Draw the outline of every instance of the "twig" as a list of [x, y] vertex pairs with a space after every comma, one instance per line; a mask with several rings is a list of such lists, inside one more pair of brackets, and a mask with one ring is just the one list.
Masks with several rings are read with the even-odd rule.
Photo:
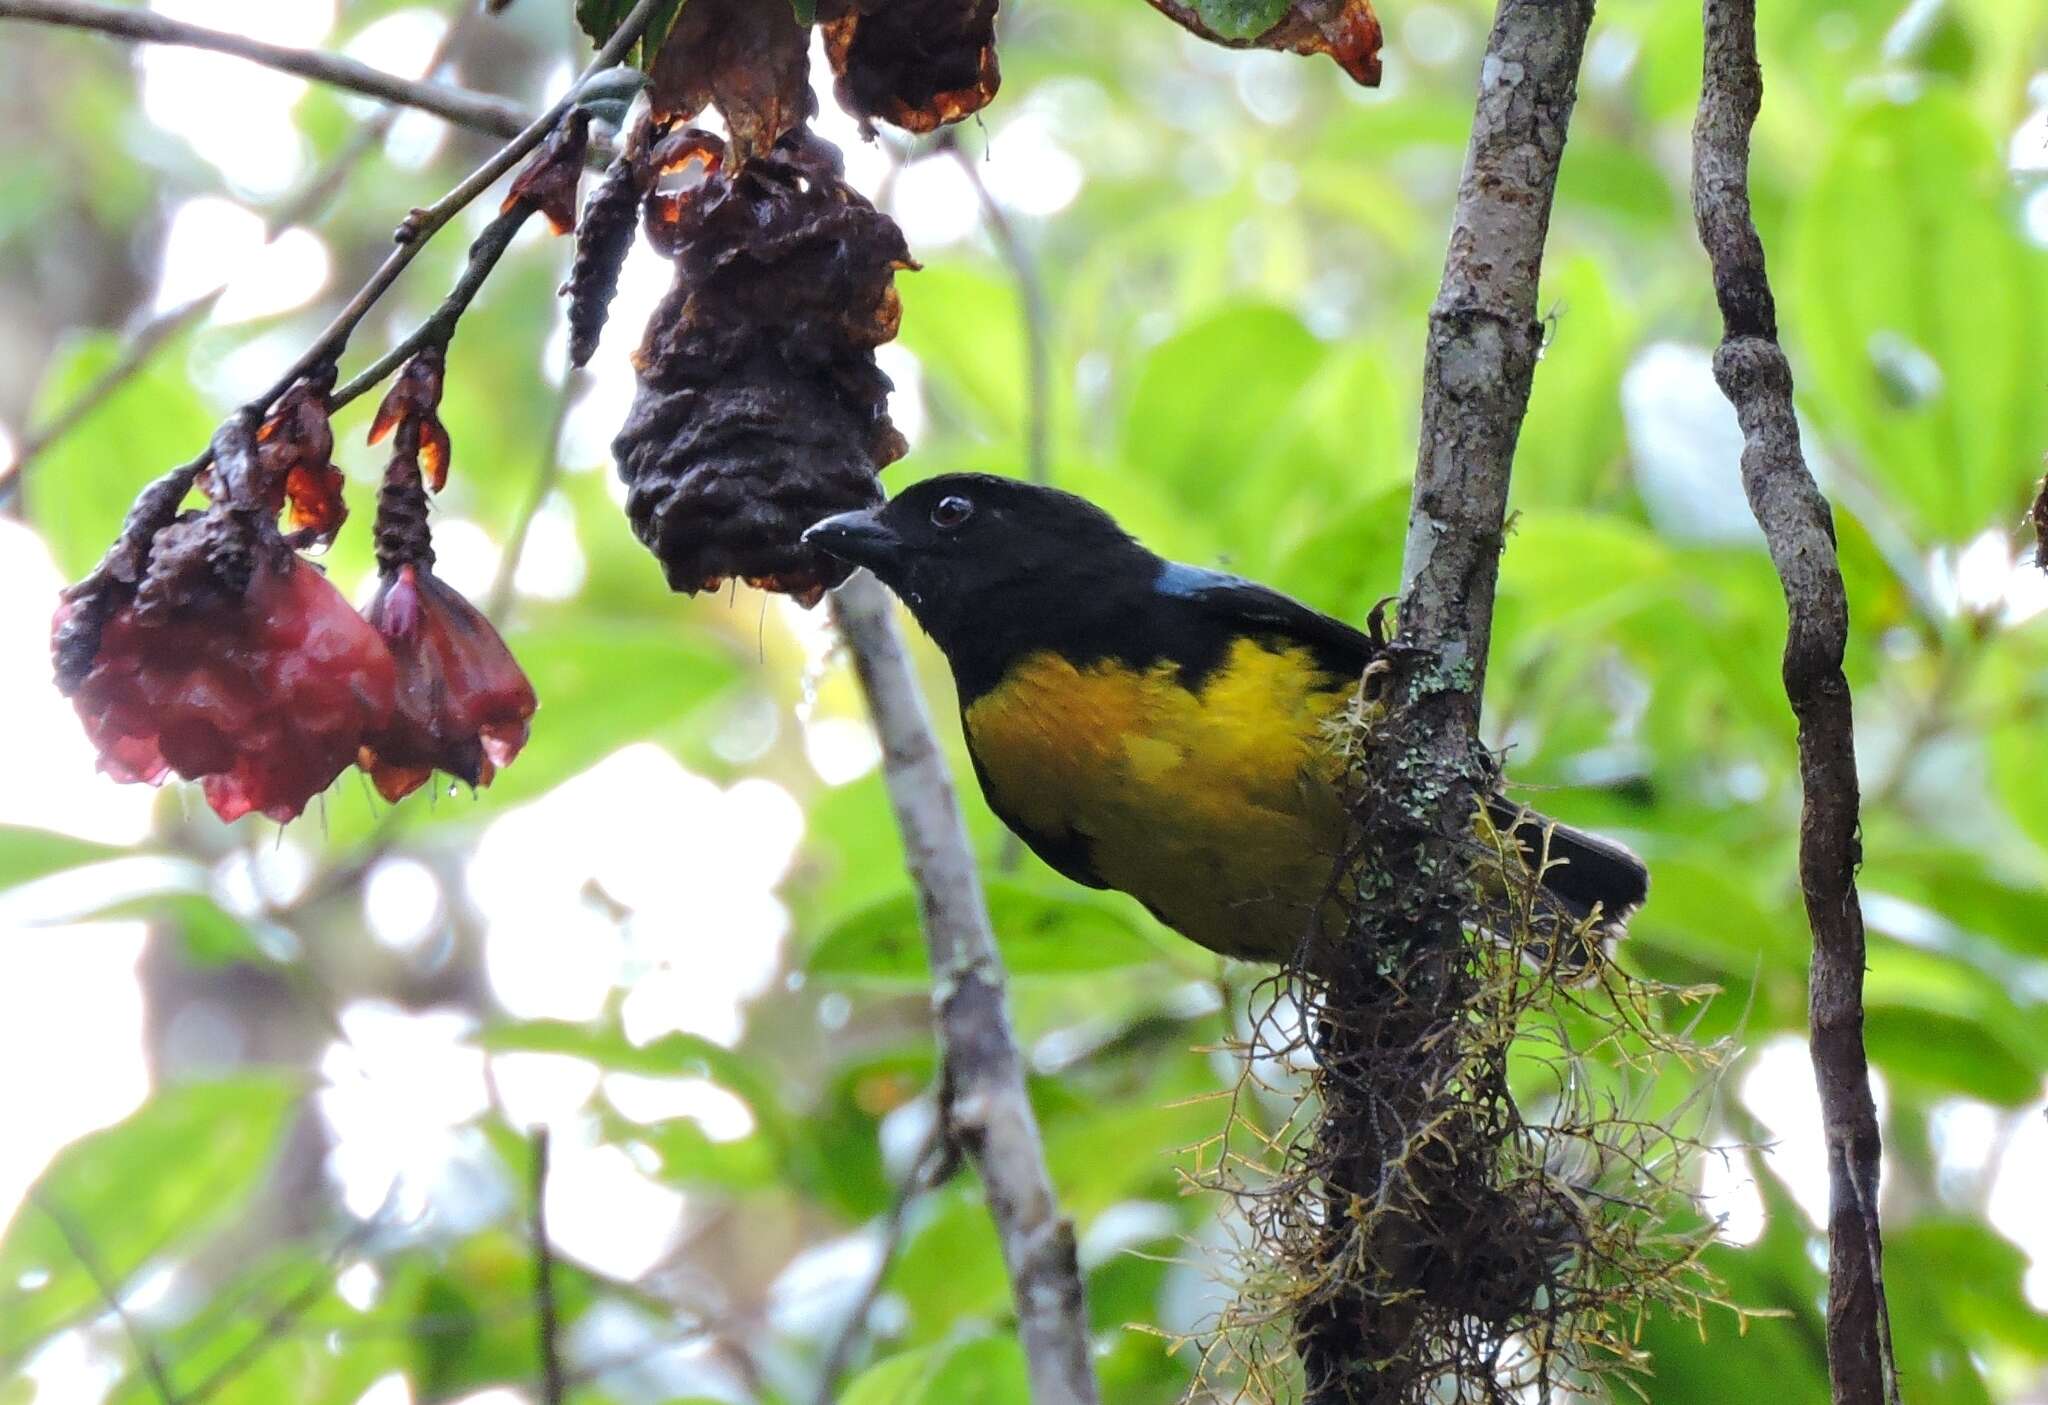
[[516, 519], [491, 585], [483, 600], [483, 614], [501, 624], [503, 612], [509, 603], [532, 526], [560, 478], [562, 467], [562, 438], [571, 412], [589, 374], [580, 368], [571, 368], [565, 378], [529, 496]]
[[1095, 1405], [1099, 1398], [1093, 1374], [1083, 1290], [1072, 1227], [1059, 1211], [1005, 1006], [1003, 969], [955, 792], [896, 627], [888, 594], [870, 575], [860, 571], [834, 594], [834, 606], [881, 741], [885, 777], [919, 904], [932, 973], [935, 1014], [944, 1070], [939, 1112], [948, 1137], [978, 1164], [1001, 1245], [1028, 1365], [1034, 1405]]
[[[28, 433], [11, 463], [0, 468], [0, 508], [9, 506], [22, 490], [26, 472], [34, 462], [93, 413], [148, 364], [160, 348], [207, 314], [231, 285], [226, 280], [209, 291], [154, 316], [132, 335], [119, 360], [45, 423]], [[266, 246], [287, 230], [317, 216], [345, 184], [357, 165], [387, 138], [402, 109], [389, 106], [358, 128], [346, 147], [292, 198], [278, 207], [267, 223]], [[473, 12], [464, 8], [447, 28], [423, 70], [428, 77], [441, 68]]]
[[1036, 262], [982, 176], [977, 160], [958, 143], [955, 128], [946, 128], [940, 138], [967, 175], [977, 194], [990, 235], [1010, 268], [1017, 287], [1024, 325], [1027, 378], [1025, 413], [1025, 475], [1032, 483], [1050, 483], [1049, 434], [1051, 375], [1049, 340], [1050, 310]]
[[518, 137], [528, 119], [518, 104], [497, 96], [424, 79], [407, 79], [338, 54], [281, 46], [169, 18], [144, 8], [94, 3], [84, 0], [0, 0], [0, 18], [91, 30], [124, 40], [211, 50], [387, 102], [427, 111], [452, 123], [501, 138]]
[[950, 1170], [953, 1157], [940, 1120], [917, 1152], [902, 1182], [897, 1186], [882, 1225], [882, 1247], [874, 1269], [824, 1359], [813, 1405], [832, 1405], [837, 1398], [839, 1384], [851, 1365], [855, 1352], [867, 1333], [869, 1321], [891, 1267], [901, 1248], [907, 1226], [909, 1206], [923, 1190], [943, 1180]]
[[[343, 1259], [359, 1247], [384, 1223], [383, 1209], [348, 1232], [328, 1255], [322, 1268], [313, 1273], [300, 1287], [267, 1314], [259, 1331], [204, 1378], [183, 1399], [179, 1405], [202, 1405], [252, 1366], [267, 1351], [294, 1329], [299, 1320], [332, 1290], [334, 1272]], [[393, 1193], [387, 1193], [385, 1205], [393, 1203]]]
[[331, 409], [338, 410], [380, 384], [417, 352], [430, 345], [445, 347], [453, 336], [455, 328], [527, 219], [534, 213], [534, 207], [522, 201], [494, 218], [470, 245], [465, 266], [454, 287], [429, 316], [370, 365], [335, 390], [330, 399]]
[[545, 1206], [550, 1154], [550, 1130], [543, 1126], [534, 1129], [531, 1140], [532, 1192], [531, 1235], [535, 1260], [534, 1297], [538, 1353], [542, 1368], [542, 1405], [563, 1405], [568, 1391], [560, 1352], [558, 1310], [554, 1280], [553, 1253], [547, 1227]]
[[1850, 619], [1829, 507], [1803, 459], [1788, 361], [1778, 341], [1776, 310], [1748, 192], [1749, 142], [1762, 99], [1754, 0], [1704, 0], [1705, 56], [1702, 98], [1694, 128], [1692, 198], [1699, 237], [1709, 256], [1725, 334], [1713, 360], [1716, 378], [1744, 429], [1741, 478], [1787, 598], [1788, 634], [1781, 672], [1796, 719], [1803, 799], [1798, 868], [1814, 942], [1810, 973], [1811, 1055], [1820, 1094], [1830, 1167], [1828, 1354], [1834, 1405], [1877, 1405], [1900, 1400], [1882, 1278], [1878, 1196], [1882, 1148], [1863, 1041], [1865, 934], [1855, 878], [1861, 858], [1852, 701], [1843, 666]]
[[34, 1203], [56, 1226], [73, 1255], [91, 1278], [111, 1313], [115, 1316], [131, 1343], [163, 1405], [182, 1405], [162, 1359], [151, 1340], [122, 1302], [118, 1285], [110, 1280], [87, 1233], [62, 1206], [39, 1188], [31, 1192]]
[[[666, 0], [640, 0], [559, 100], [530, 123], [435, 204], [410, 212], [393, 236], [398, 246], [285, 375], [251, 405], [261, 410], [309, 371], [338, 359], [357, 326], [432, 236], [548, 137], [581, 97], [586, 84], [596, 75], [618, 64]], [[511, 215], [505, 215], [488, 227], [472, 249], [472, 269], [476, 261], [476, 252]], [[349, 385], [357, 396], [369, 387], [360, 375]], [[378, 365], [395, 369], [398, 362], [388, 357]], [[524, 202], [512, 211], [523, 221]], [[502, 236], [507, 244], [517, 222]]]
[[[599, 76], [616, 65], [668, 0], [640, 0], [560, 99], [435, 204], [409, 213], [394, 235], [399, 245], [319, 336], [278, 380], [229, 419], [222, 429], [252, 436], [263, 412], [297, 380], [337, 362], [355, 329], [425, 244], [459, 212], [545, 139]], [[64, 594], [76, 608], [57, 632], [52, 647], [60, 689], [74, 690], [96, 656], [100, 629], [113, 606], [116, 583], [139, 581], [154, 534], [167, 522], [215, 454], [211, 443], [192, 460], [164, 474], [139, 494], [110, 550], [94, 571]], [[420, 329], [330, 399], [336, 408], [371, 388], [416, 348], [437, 337], [445, 344], [457, 320], [531, 210], [532, 201], [521, 200], [492, 222], [471, 247], [469, 262], [456, 288]]]
[[[1388, 1079], [1379, 1050], [1448, 1048], [1461, 1019], [1458, 954], [1474, 899], [1458, 838], [1470, 833], [1475, 806], [1494, 786], [1494, 764], [1477, 735], [1513, 456], [1542, 342], [1536, 294], [1547, 231], [1593, 0], [1501, 0], [1480, 66], [1474, 116], [1437, 298], [1428, 318], [1417, 466], [1404, 554], [1398, 634], [1387, 649], [1382, 694], [1390, 705], [1362, 758], [1355, 797], [1363, 823], [1354, 887], [1374, 890], [1357, 899], [1341, 941], [1323, 934], [1304, 954], [1310, 988], [1327, 1009], [1317, 1046], [1323, 1102], [1314, 1140], [1328, 1158], [1326, 1271], [1335, 1287], [1295, 1317], [1295, 1339], [1312, 1405], [1388, 1399], [1382, 1370], [1409, 1358], [1421, 1298], [1368, 1286], [1358, 1273], [1357, 1253], [1376, 1254], [1397, 1280], [1411, 1254], [1399, 1244], [1355, 1244], [1351, 1199], [1384, 1200], [1401, 1151], [1443, 1107], [1421, 1079]], [[1345, 957], [1360, 950], [1378, 951], [1378, 968]]]

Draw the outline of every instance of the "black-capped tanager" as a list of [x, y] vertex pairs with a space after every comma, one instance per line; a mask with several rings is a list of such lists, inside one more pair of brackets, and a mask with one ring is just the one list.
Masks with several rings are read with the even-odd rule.
[[[1229, 574], [1164, 560], [1133, 539], [1107, 513], [1073, 494], [982, 474], [952, 474], [917, 483], [883, 506], [829, 517], [810, 528], [804, 540], [841, 559], [868, 568], [900, 596], [952, 665], [972, 764], [992, 811], [1048, 864], [1075, 882], [1132, 894], [1166, 925], [1225, 956], [1277, 962], [1295, 954], [1329, 893], [1348, 821], [1337, 789], [1343, 767], [1331, 731], [1381, 647], [1368, 635], [1271, 589]], [[1536, 816], [1497, 796], [1488, 807], [1492, 822], [1546, 861], [1541, 888], [1549, 908], [1572, 920], [1594, 917], [1596, 938], [1613, 938], [1646, 895], [1648, 871], [1626, 847]], [[1589, 965], [1584, 951], [1561, 954], [1560, 965]]]

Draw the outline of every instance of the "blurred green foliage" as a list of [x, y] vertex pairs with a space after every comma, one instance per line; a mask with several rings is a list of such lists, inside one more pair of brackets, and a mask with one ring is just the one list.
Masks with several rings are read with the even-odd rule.
[[[604, 1071], [572, 1129], [685, 1197], [683, 1236], [637, 1279], [563, 1262], [557, 1292], [577, 1401], [806, 1400], [860, 1272], [800, 1311], [799, 1257], [876, 1241], [934, 1082], [914, 908], [877, 774], [842, 781], [816, 743], [859, 718], [851, 680], [778, 605], [670, 597], [613, 505], [598, 431], [577, 436], [545, 516], [573, 536], [582, 577], [571, 592], [513, 591], [504, 620], [544, 702], [529, 749], [485, 794], [386, 808], [346, 781], [284, 840], [308, 871], [255, 899], [227, 882], [278, 842], [166, 794], [147, 842], [161, 877], [71, 913], [151, 922], [144, 1006], [159, 1027], [198, 991], [249, 1023], [227, 1056], [151, 1036], [153, 1092], [135, 1115], [62, 1151], [0, 1239], [0, 1382], [76, 1330], [116, 1364], [115, 1400], [149, 1401], [153, 1387], [61, 1226], [71, 1224], [122, 1290], [177, 1270], [137, 1317], [186, 1401], [346, 1403], [391, 1371], [423, 1402], [537, 1379], [525, 1131], [500, 1098], [455, 1120], [482, 1187], [365, 1220], [339, 1199], [321, 1096], [349, 1007], [463, 1011], [473, 1050]], [[1987, 1218], [1996, 1154], [2040, 1108], [2048, 1059], [2048, 624], [2002, 602], [2048, 431], [2048, 11], [2003, 0], [1794, 0], [1765, 7], [1755, 195], [1815, 461], [1834, 499], [1852, 610], [1870, 924], [1869, 1050], [1886, 1089], [1888, 1276], [1909, 1398], [2024, 1402], [2048, 1382], [2048, 1324], [2023, 1290], [2027, 1256]], [[1079, 196], [1051, 214], [1011, 213], [1047, 293], [1052, 481], [1094, 497], [1167, 554], [1251, 573], [1351, 620], [1397, 588], [1421, 352], [1488, 14], [1472, 0], [1389, 7], [1386, 87], [1363, 94], [1326, 62], [1204, 49], [1135, 0], [1048, 0], [1005, 8], [1002, 94], [965, 139], [1000, 192], [1030, 206], [1078, 163]], [[1704, 368], [1718, 326], [1682, 183], [1700, 52], [1697, 9], [1676, 0], [1608, 0], [1597, 19], [1544, 272], [1550, 337], [1519, 454], [1486, 726], [1544, 809], [1629, 839], [1656, 874], [1624, 958], [1656, 978], [1723, 986], [1700, 1028], [1758, 1049], [1803, 1029], [1806, 935], [1793, 866], [1799, 806], [1791, 720], [1776, 673], [1784, 606], [1738, 493], [1732, 425]], [[1226, 1052], [1261, 972], [1220, 966], [1119, 898], [1078, 891], [1013, 849], [969, 792], [1056, 1182], [1081, 1236], [1106, 1398], [1127, 1405], [1183, 1399], [1194, 1353], [1168, 1345], [1217, 1309], [1224, 1205], [1184, 1184], [1239, 1072]], [[805, 833], [778, 892], [791, 932], [741, 1031], [627, 1035], [638, 984], [691, 973], [727, 936], [670, 901], [640, 911], [572, 844], [560, 856], [599, 927], [666, 924], [589, 1021], [520, 1017], [493, 985], [494, 931], [464, 866], [485, 832], [635, 742], [724, 787], [762, 777], [796, 799]], [[219, 173], [142, 112], [124, 51], [10, 29], [0, 75], [45, 65], [52, 94], [0, 157], [0, 278], [30, 287], [55, 229], [84, 230], [130, 272], [126, 305], [57, 299], [27, 424], [52, 413], [121, 354], [120, 316], [150, 298], [152, 240], [179, 201], [220, 191]], [[137, 486], [202, 445], [217, 414], [309, 337], [406, 208], [432, 198], [482, 149], [458, 136], [424, 164], [373, 153], [319, 225], [337, 274], [316, 306], [179, 337], [32, 469], [26, 516], [67, 576], [91, 565]], [[1006, 1405], [1026, 1399], [997, 1248], [970, 1172], [916, 1199], [841, 1399], [851, 1405]], [[987, 232], [932, 248], [900, 283], [924, 426], [891, 484], [950, 469], [1021, 472], [1031, 405], [1019, 283]], [[567, 248], [528, 237], [464, 325], [449, 360], [455, 472], [439, 515], [502, 549], [533, 500], [556, 410], [553, 298]], [[1817, 1229], [1770, 1153], [1733, 1156], [1762, 1199], [1762, 1237], [1709, 1253], [1733, 1303], [1776, 1315], [1643, 1323], [1656, 1405], [1825, 1397]], [[563, 0], [525, 0], [486, 30], [463, 76], [534, 102], [570, 45]], [[0, 830], [0, 912], [31, 911], [39, 880], [125, 856], [121, 848], [22, 826]], [[398, 949], [373, 937], [365, 884], [398, 859], [425, 866], [442, 894], [429, 939]], [[619, 1077], [701, 1080], [745, 1110], [737, 1129], [694, 1114], [630, 1115]], [[459, 235], [427, 251], [356, 354], [430, 307], [459, 258]], [[345, 590], [362, 584], [376, 455], [344, 449], [357, 516], [328, 561]], [[331, 158], [362, 118], [317, 91], [296, 108], [309, 161]], [[694, 818], [650, 805], [631, 817], [688, 888]], [[1761, 1135], [1736, 1063], [1710, 1135], [1734, 1144]], [[4, 934], [8, 979], [32, 979], [31, 944], [99, 933], [25, 925]], [[344, 3], [334, 43], [405, 7]], [[1994, 1128], [1974, 1163], [1948, 1129], [1972, 1116]], [[949, 747], [948, 682], [928, 651], [920, 656]], [[894, 188], [953, 162], [912, 144]], [[367, 405], [341, 417], [340, 442], [359, 446]]]

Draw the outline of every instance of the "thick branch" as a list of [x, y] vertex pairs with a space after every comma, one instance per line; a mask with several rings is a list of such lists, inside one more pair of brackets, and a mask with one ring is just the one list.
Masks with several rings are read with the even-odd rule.
[[1417, 469], [1403, 567], [1401, 639], [1431, 649], [1468, 730], [1475, 729], [1486, 664], [1512, 460], [1541, 343], [1537, 306], [1539, 274], [1561, 156], [1576, 95], [1576, 76], [1592, 14], [1591, 0], [1502, 0], [1480, 71], [1476, 112], [1452, 225], [1442, 283], [1429, 320]]
[[[1512, 463], [1540, 345], [1537, 300], [1540, 266], [1593, 0], [1501, 0], [1479, 72], [1475, 114], [1438, 296], [1429, 316], [1418, 459], [1406, 545], [1398, 634], [1385, 655], [1387, 715], [1375, 723], [1352, 794], [1360, 838], [1344, 875], [1352, 899], [1347, 926], [1310, 944], [1303, 962], [1317, 1017], [1322, 1108], [1310, 1157], [1323, 1185], [1326, 1232], [1313, 1267], [1326, 1285], [1295, 1314], [1295, 1337], [1311, 1405], [1380, 1405], [1421, 1398], [1429, 1353], [1431, 1245], [1401, 1227], [1423, 1222], [1436, 1169], [1410, 1148], [1438, 1144], [1431, 1122], [1471, 1115], [1452, 1092], [1440, 1055], [1456, 1048], [1469, 993], [1460, 956], [1474, 902], [1466, 854], [1478, 799], [1493, 790], [1496, 770], [1477, 733]], [[1380, 1209], [1369, 1232], [1352, 1210], [1367, 1203]]]
[[940, 1109], [948, 1137], [977, 1162], [1001, 1243], [1029, 1367], [1034, 1405], [1093, 1405], [1098, 1400], [1072, 1225], [1060, 1215], [1005, 1006], [1004, 973], [953, 785], [895, 625], [889, 595], [864, 571], [834, 593], [835, 608], [880, 737], [891, 804], [904, 839], [907, 864], [917, 889], [933, 979], [933, 998], [945, 1072]]
[[387, 102], [428, 111], [452, 123], [502, 138], [517, 137], [528, 119], [518, 104], [500, 97], [427, 80], [406, 79], [337, 54], [281, 46], [168, 18], [146, 9], [76, 0], [0, 0], [0, 20], [12, 19], [91, 30], [126, 40], [211, 50]]
[[1725, 330], [1714, 364], [1717, 381], [1736, 410], [1746, 440], [1740, 464], [1743, 484], [1785, 592], [1789, 617], [1783, 681], [1798, 724], [1799, 764], [1804, 800], [1800, 834], [1800, 878], [1814, 942], [1810, 975], [1811, 1055], [1819, 1088], [1830, 1166], [1828, 1354], [1835, 1405], [1876, 1405], [1899, 1399], [1883, 1290], [1878, 1205], [1881, 1147], [1863, 1040], [1865, 935], [1855, 879], [1861, 856], [1851, 694], [1842, 666], [1850, 622], [1829, 507], [1803, 460], [1789, 363], [1777, 340], [1776, 313], [1748, 194], [1749, 140], [1762, 100], [1762, 77], [1756, 50], [1754, 0], [1704, 0], [1705, 69], [1693, 145], [1693, 205], [1700, 238], [1710, 258]]

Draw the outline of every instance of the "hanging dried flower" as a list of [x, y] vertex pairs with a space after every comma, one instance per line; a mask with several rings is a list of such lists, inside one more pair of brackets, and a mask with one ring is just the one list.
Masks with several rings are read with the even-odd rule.
[[996, 0], [839, 0], [819, 16], [826, 55], [836, 77], [835, 93], [841, 105], [861, 119], [866, 127], [875, 118], [915, 133], [925, 133], [978, 112], [992, 100], [1001, 81], [995, 42]]
[[901, 313], [892, 275], [913, 265], [899, 228], [843, 182], [835, 150], [804, 131], [785, 141], [773, 155], [732, 169], [716, 136], [684, 130], [655, 145], [646, 217], [651, 239], [677, 262], [676, 283], [652, 319], [636, 358], [641, 384], [632, 410], [614, 445], [636, 534], [662, 562], [672, 589], [695, 592], [736, 576], [810, 603], [845, 576], [847, 568], [800, 543], [802, 530], [820, 517], [878, 501], [877, 472], [906, 448], [887, 415], [888, 380], [875, 365], [873, 349], [894, 336]]
[[344, 476], [332, 460], [334, 443], [329, 396], [336, 376], [332, 365], [294, 383], [274, 404], [257, 432], [257, 460], [268, 498], [289, 509], [288, 523], [302, 545], [329, 544], [348, 514], [343, 495]]
[[444, 488], [451, 459], [451, 441], [437, 414], [445, 382], [445, 353], [442, 347], [428, 344], [403, 365], [377, 409], [367, 441], [374, 446], [404, 424], [414, 426], [418, 437], [415, 450], [428, 487], [437, 492]]
[[687, 122], [708, 106], [716, 106], [732, 136], [736, 165], [767, 152], [810, 117], [816, 108], [808, 78], [808, 27], [798, 22], [789, 0], [691, 0], [680, 13], [651, 69], [649, 99], [654, 119], [667, 124]]
[[1305, 55], [1328, 54], [1355, 83], [1377, 87], [1381, 76], [1382, 29], [1369, 0], [1262, 0], [1255, 4], [1230, 3], [1226, 0], [1150, 0], [1154, 8], [1191, 32], [1211, 42], [1231, 48], [1259, 48]]
[[569, 278], [563, 290], [568, 296], [567, 318], [571, 329], [570, 355], [572, 366], [584, 367], [597, 350], [626, 257], [630, 252], [643, 192], [641, 174], [635, 159], [634, 147], [645, 127], [644, 123], [623, 153], [614, 160], [586, 202], [576, 236], [576, 249]]
[[389, 724], [366, 739], [358, 760], [385, 799], [395, 802], [425, 783], [436, 769], [474, 786], [488, 786], [498, 770], [512, 763], [524, 745], [537, 702], [534, 690], [494, 627], [469, 601], [438, 578], [427, 563], [408, 563], [386, 574], [366, 617], [385, 641], [397, 666], [397, 705]]
[[524, 201], [538, 210], [548, 221], [555, 235], [568, 234], [576, 224], [576, 199], [588, 146], [589, 111], [579, 108], [573, 109], [511, 184], [499, 213], [509, 213]]

